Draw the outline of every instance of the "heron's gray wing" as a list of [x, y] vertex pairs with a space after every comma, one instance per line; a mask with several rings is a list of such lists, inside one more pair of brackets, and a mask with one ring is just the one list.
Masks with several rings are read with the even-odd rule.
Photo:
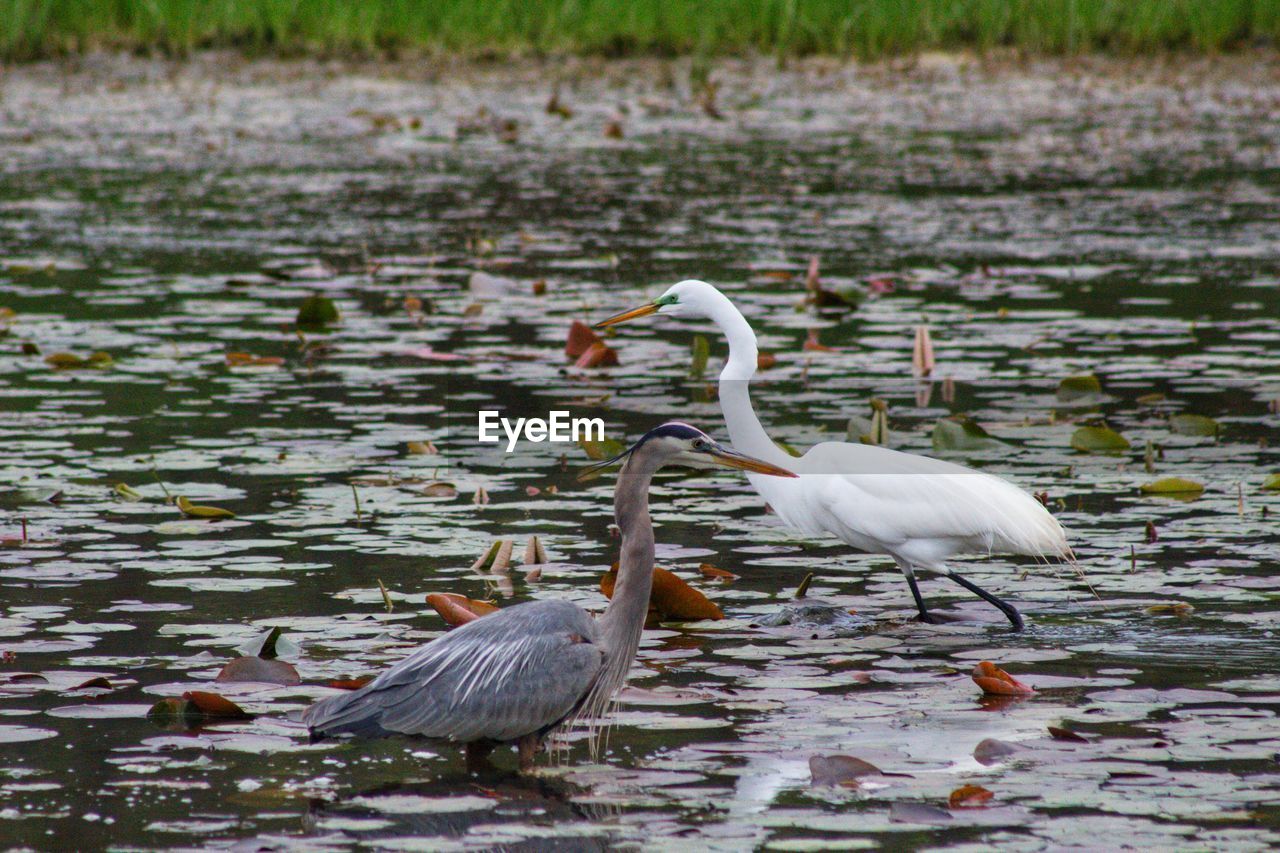
[[402, 733], [463, 742], [481, 739], [508, 741], [548, 728], [570, 715], [590, 689], [601, 669], [603, 659], [593, 619], [571, 603], [546, 601], [518, 605], [467, 623], [415, 652], [358, 691], [323, 700], [305, 711], [303, 719], [314, 732], [369, 734]]

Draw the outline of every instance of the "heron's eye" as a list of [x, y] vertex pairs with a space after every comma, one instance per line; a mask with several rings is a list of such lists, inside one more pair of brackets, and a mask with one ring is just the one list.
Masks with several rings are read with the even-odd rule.
[[700, 438], [693, 439], [692, 447], [697, 450], [702, 450], [707, 447], [707, 443], [704, 439]]

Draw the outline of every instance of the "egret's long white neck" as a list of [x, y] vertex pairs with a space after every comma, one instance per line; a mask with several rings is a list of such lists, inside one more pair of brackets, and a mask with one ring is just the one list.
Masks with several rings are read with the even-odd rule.
[[708, 316], [725, 333], [729, 348], [729, 357], [720, 375], [719, 386], [720, 403], [732, 444], [738, 450], [766, 461], [784, 465], [791, 458], [769, 438], [753, 409], [749, 393], [749, 383], [758, 368], [758, 349], [756, 336], [745, 318], [729, 299], [717, 290], [711, 289]]

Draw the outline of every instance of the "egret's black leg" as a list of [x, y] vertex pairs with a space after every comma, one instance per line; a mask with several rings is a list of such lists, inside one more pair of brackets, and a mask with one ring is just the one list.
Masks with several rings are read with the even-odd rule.
[[919, 611], [918, 621], [931, 624], [937, 624], [933, 616], [929, 613], [923, 598], [919, 590], [917, 581], [913, 572], [907, 572], [906, 577]]
[[[947, 576], [965, 588], [1001, 610], [1010, 621], [1013, 631], [1022, 631], [1024, 626], [1023, 619], [1014, 607], [996, 596], [984, 590], [953, 571], [948, 571]], [[912, 582], [913, 593], [915, 588], [914, 582]], [[919, 601], [919, 596], [917, 592], [917, 601]]]

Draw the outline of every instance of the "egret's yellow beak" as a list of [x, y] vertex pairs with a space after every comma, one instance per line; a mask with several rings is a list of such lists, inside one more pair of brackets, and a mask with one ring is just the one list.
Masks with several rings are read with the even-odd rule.
[[712, 444], [703, 451], [709, 456], [712, 463], [719, 466], [740, 469], [768, 475], [794, 478], [799, 475], [786, 469], [741, 453], [718, 444]]
[[642, 306], [619, 313], [595, 324], [595, 328], [604, 328], [634, 319], [652, 314], [658, 311], [661, 306], [655, 302], [651, 302]]

